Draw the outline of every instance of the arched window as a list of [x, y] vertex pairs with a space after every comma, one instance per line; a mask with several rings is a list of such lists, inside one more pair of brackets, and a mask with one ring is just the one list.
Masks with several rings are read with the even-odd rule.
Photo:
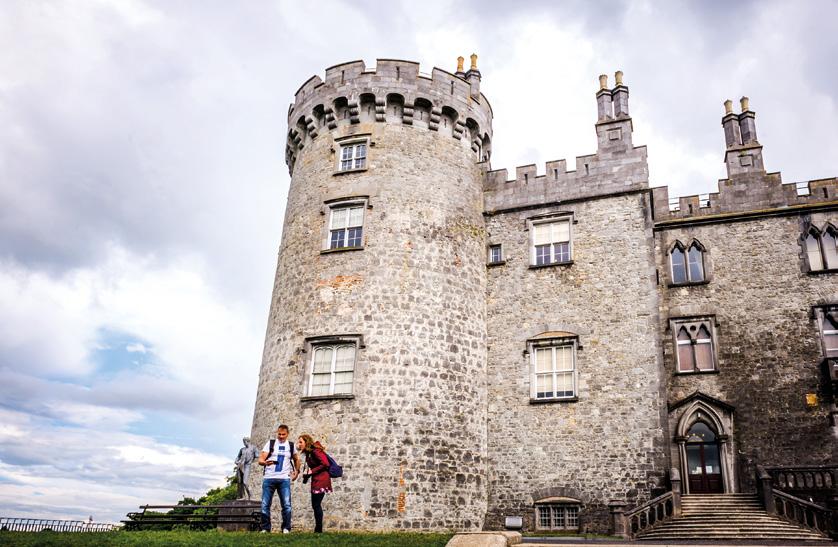
[[680, 243], [681, 242], [676, 242], [676, 246], [671, 250], [671, 261], [672, 283], [677, 284], [686, 283], [688, 279], [687, 277], [686, 258], [684, 250]]
[[697, 242], [693, 242], [688, 251], [688, 276], [690, 282], [699, 282], [704, 281], [704, 274], [703, 253]]
[[678, 320], [674, 322], [675, 339], [677, 350], [677, 369], [679, 373], [706, 372], [716, 370], [714, 344], [712, 333], [712, 322], [708, 319], [702, 320]]
[[822, 234], [821, 239], [823, 254], [825, 261], [825, 267], [828, 269], [838, 269], [838, 247], [836, 247], [837, 240], [835, 229], [830, 225]]
[[838, 269], [838, 232], [833, 226], [828, 225], [825, 230], [820, 231], [815, 227], [810, 227], [807, 232], [804, 240], [808, 262], [809, 271], [818, 271]]
[[821, 252], [819, 233], [814, 229], [810, 229], [805, 240], [807, 254], [810, 271], [824, 270], [824, 264]]
[[694, 240], [688, 249], [679, 241], [676, 241], [674, 246], [670, 254], [671, 274], [672, 284], [676, 284], [699, 283], [705, 281], [704, 255], [704, 250], [700, 243]]

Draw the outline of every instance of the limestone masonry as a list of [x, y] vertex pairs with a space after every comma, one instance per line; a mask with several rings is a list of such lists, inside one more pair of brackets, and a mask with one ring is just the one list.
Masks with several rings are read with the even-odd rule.
[[[357, 61], [334, 66], [301, 85], [289, 110], [286, 157], [291, 179], [251, 436], [267, 440], [280, 421], [320, 439], [345, 470], [325, 502], [328, 528], [363, 529], [475, 530], [522, 526], [524, 530], [609, 531], [611, 510], [635, 507], [670, 489], [670, 476], [681, 476], [685, 493], [755, 492], [756, 465], [779, 469], [832, 464], [836, 449], [836, 407], [832, 382], [838, 378], [838, 179], [785, 184], [778, 173], [767, 173], [747, 97], [736, 114], [728, 100], [722, 120], [728, 177], [709, 195], [670, 198], [666, 187], [649, 187], [646, 147], [633, 145], [627, 88], [619, 71], [612, 89], [603, 75], [596, 96], [597, 153], [576, 158], [571, 171], [565, 160], [519, 167], [511, 180], [506, 170], [491, 171], [492, 108], [480, 89], [481, 75], [474, 55], [469, 70], [420, 72], [417, 62], [379, 59], [374, 71]], [[295, 503], [295, 527], [311, 520], [304, 503]]]

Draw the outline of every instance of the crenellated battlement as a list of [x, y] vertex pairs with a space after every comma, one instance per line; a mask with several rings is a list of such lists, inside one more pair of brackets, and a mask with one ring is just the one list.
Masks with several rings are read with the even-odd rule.
[[538, 175], [535, 164], [516, 167], [515, 178], [510, 179], [506, 168], [487, 172], [484, 183], [485, 212], [490, 213], [501, 210], [605, 195], [648, 188], [648, 176], [647, 153], [645, 146], [634, 147], [632, 141], [633, 126], [628, 107], [629, 89], [623, 83], [621, 70], [615, 73], [616, 85], [612, 90], [607, 87], [607, 75], [599, 76], [600, 87], [596, 94], [598, 116], [595, 126], [598, 144], [596, 153], [575, 158], [575, 170], [568, 170], [566, 159], [546, 162], [544, 175]]
[[838, 177], [791, 183], [783, 183], [779, 172], [773, 173], [754, 174], [747, 177], [740, 176], [719, 180], [718, 191], [706, 194], [674, 197], [670, 198], [668, 188], [664, 186], [652, 188], [655, 222], [662, 222], [683, 219], [694, 219], [719, 215], [754, 212], [779, 209], [798, 206], [832, 203], [838, 200]]
[[481, 75], [476, 65], [478, 56], [472, 54], [470, 70], [463, 72], [461, 56], [456, 74], [435, 67], [430, 74], [423, 74], [418, 63], [404, 60], [378, 59], [374, 70], [368, 70], [364, 62], [359, 60], [340, 64], [327, 68], [323, 79], [315, 75], [305, 82], [295, 93], [295, 102], [289, 106], [286, 162], [291, 170], [299, 152], [309, 142], [325, 132], [336, 131], [340, 126], [374, 122], [406, 125], [446, 134], [454, 139], [461, 140], [474, 151], [479, 161], [488, 160], [491, 154], [492, 111], [488, 101], [479, 89]]

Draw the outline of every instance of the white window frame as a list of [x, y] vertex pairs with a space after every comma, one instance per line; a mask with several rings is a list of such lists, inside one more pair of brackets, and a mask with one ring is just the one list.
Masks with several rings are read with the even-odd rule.
[[[337, 171], [342, 172], [359, 171], [366, 170], [368, 165], [369, 144], [369, 139], [365, 139], [340, 142], [337, 157]], [[359, 161], [362, 163], [358, 166]]]
[[[498, 264], [504, 261], [502, 244], [490, 244], [488, 247], [488, 257], [487, 262], [490, 264]], [[498, 249], [498, 255], [497, 260], [494, 260], [492, 254], [494, 249]]]
[[[555, 265], [568, 264], [572, 263], [574, 255], [573, 236], [573, 226], [574, 222], [572, 214], [562, 213], [528, 220], [530, 259], [530, 265], [533, 267], [546, 267]], [[558, 239], [552, 235], [554, 228], [551, 227], [550, 248], [550, 262], [543, 264], [538, 264], [535, 238], [536, 226], [553, 225], [567, 222], [567, 240], [563, 241]], [[568, 255], [567, 260], [557, 260], [556, 245], [567, 242], [568, 248]]]
[[[680, 318], [671, 320], [670, 325], [675, 351], [675, 374], [681, 374], [711, 373], [719, 371], [718, 362], [718, 348], [715, 330], [715, 321], [713, 317], [702, 317], [698, 318]], [[697, 353], [693, 350], [693, 370], [681, 370], [680, 355], [679, 347], [687, 344], [691, 345], [706, 344], [710, 344], [711, 348], [712, 364], [712, 368], [699, 368], [695, 357]], [[710, 337], [709, 339], [698, 339], [689, 334], [691, 326], [696, 326], [696, 332], [699, 332], [701, 327], [704, 326], [708, 332]], [[682, 328], [686, 328], [691, 341], [679, 341], [678, 336]]]
[[[328, 215], [323, 245], [323, 250], [330, 251], [352, 249], [362, 249], [364, 246], [366, 229], [365, 228], [366, 219], [367, 199], [349, 199], [336, 201], [328, 203]], [[360, 245], [354, 246], [347, 246], [349, 239], [349, 230], [352, 228], [361, 228], [361, 238]], [[332, 230], [344, 229], [343, 244], [344, 245], [332, 248], [331, 244], [332, 238]], [[336, 210], [347, 210], [345, 225], [337, 228], [333, 226]], [[352, 224], [351, 215], [351, 210], [360, 208], [361, 212], [360, 224]]]
[[[579, 514], [581, 509], [579, 504], [565, 503], [540, 503], [535, 505], [535, 528], [538, 530], [544, 530], [567, 531], [579, 530]], [[541, 513], [545, 509], [549, 514], [549, 526], [542, 525]], [[569, 520], [568, 509], [574, 510], [575, 514], [573, 518], [575, 521], [575, 525], [568, 525]], [[559, 510], [562, 514], [562, 524], [556, 527], [556, 514]]]
[[[343, 397], [353, 397], [358, 375], [358, 352], [362, 346], [359, 336], [337, 336], [333, 337], [318, 337], [307, 342], [307, 350], [309, 354], [304, 385], [304, 397], [318, 398]], [[332, 349], [329, 373], [329, 387], [327, 393], [313, 394], [314, 380], [316, 375], [325, 375], [326, 373], [314, 373], [315, 360], [319, 350]], [[353, 358], [351, 370], [336, 371], [338, 349], [344, 347], [351, 347], [353, 351]], [[335, 392], [335, 375], [342, 372], [352, 372], [352, 381], [350, 391]]]
[[[574, 400], [578, 399], [578, 389], [577, 338], [551, 338], [528, 341], [528, 348], [530, 363], [530, 398], [534, 401], [551, 401]], [[551, 348], [551, 370], [547, 372], [537, 372], [537, 351]], [[570, 348], [571, 356], [571, 369], [559, 369], [557, 363], [557, 355], [556, 348]], [[552, 375], [552, 390], [553, 396], [538, 396], [538, 377], [548, 375]], [[556, 396], [559, 375], [565, 375], [570, 372], [572, 393], [568, 395]]]

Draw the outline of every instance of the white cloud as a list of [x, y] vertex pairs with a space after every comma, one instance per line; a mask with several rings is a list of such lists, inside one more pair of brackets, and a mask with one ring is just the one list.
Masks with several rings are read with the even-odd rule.
[[[24, 1], [7, 3], [0, 14], [0, 260], [0, 401], [17, 411], [0, 410], [0, 506], [5, 514], [117, 519], [142, 502], [172, 502], [218, 484], [250, 422], [288, 181], [283, 155], [286, 109], [300, 83], [336, 63], [362, 57], [372, 67], [376, 57], [401, 57], [453, 71], [456, 56], [478, 52], [483, 90], [494, 108], [493, 167], [506, 168], [564, 158], [593, 153], [596, 75], [623, 69], [631, 92], [636, 145], [648, 144], [652, 185], [669, 184], [671, 196], [711, 191], [724, 172], [721, 101], [750, 94], [769, 170], [783, 169], [787, 181], [838, 175], [834, 74], [823, 71], [836, 47], [834, 2], [731, 4], [723, 12], [705, 3], [465, 3], [431, 0], [420, 7], [404, 2], [369, 6], [347, 3], [201, 4], [101, 0], [81, 5]], [[351, 24], [353, 39], [299, 22], [322, 21], [322, 13]], [[198, 443], [217, 444], [220, 455], [206, 454], [208, 466], [196, 468], [188, 462]], [[131, 353], [134, 363], [109, 369], [101, 354]], [[60, 442], [63, 459], [50, 466], [40, 458]], [[179, 425], [154, 429], [161, 415]], [[106, 338], [109, 331], [127, 335], [119, 343]]]
[[128, 352], [145, 354], [150, 350], [143, 344], [138, 342], [129, 344], [124, 348]]

